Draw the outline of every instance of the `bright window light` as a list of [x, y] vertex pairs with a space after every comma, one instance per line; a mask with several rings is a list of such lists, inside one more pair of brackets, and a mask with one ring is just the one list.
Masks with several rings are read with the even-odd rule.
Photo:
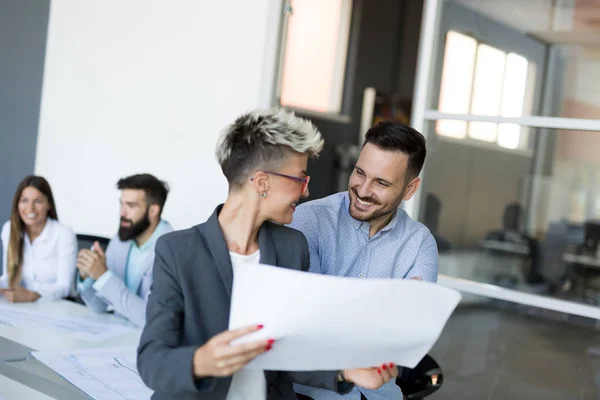
[[[476, 40], [471, 37], [450, 30], [447, 35], [445, 49], [445, 53], [442, 72], [439, 103], [438, 107], [440, 111], [450, 113], [465, 114], [469, 112], [473, 79], [473, 68], [475, 61], [477, 46]], [[464, 138], [466, 134], [467, 123], [463, 121], [439, 120], [436, 125], [436, 130], [441, 135], [457, 138]]]
[[496, 142], [497, 138], [497, 123], [481, 122], [475, 122], [469, 122], [468, 127], [468, 133], [471, 138], [488, 142]]
[[521, 128], [518, 124], [504, 123], [500, 123], [498, 127], [498, 138], [497, 142], [499, 146], [510, 149], [515, 149], [519, 148], [521, 139]]
[[[506, 58], [506, 53], [485, 44], [479, 44], [477, 52], [471, 107], [471, 114], [479, 115], [494, 116], [499, 116], [503, 85], [503, 80]], [[495, 142], [497, 138], [497, 128], [496, 124], [479, 122], [473, 122], [469, 124], [468, 136], [472, 138], [486, 141]]]
[[527, 60], [523, 57], [513, 53], [509, 53], [506, 59], [506, 66], [504, 76], [501, 110], [501, 115], [507, 117], [522, 117], [523, 111], [527, 85], [527, 80], [528, 64]]
[[280, 105], [321, 112], [337, 113], [341, 111], [342, 90], [345, 71], [351, 12], [351, 0], [291, 0], [292, 13], [288, 20], [284, 40], [280, 88]]
[[[446, 39], [438, 108], [443, 113], [514, 117], [519, 117], [530, 110], [533, 103], [533, 90], [535, 78], [535, 66], [522, 56], [514, 53], [508, 53], [488, 45], [479, 43], [472, 37], [453, 31], [448, 31]], [[509, 149], [517, 149], [527, 146], [527, 128], [516, 124], [450, 120], [439, 119], [436, 123], [436, 132], [440, 135], [460, 139], [469, 138], [496, 144], [501, 147]]]

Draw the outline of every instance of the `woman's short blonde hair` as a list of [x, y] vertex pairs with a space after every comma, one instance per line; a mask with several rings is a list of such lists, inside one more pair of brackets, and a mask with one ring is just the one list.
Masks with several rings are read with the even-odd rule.
[[219, 137], [216, 152], [217, 159], [230, 186], [241, 186], [254, 171], [283, 162], [287, 156], [293, 152], [306, 154], [310, 157], [318, 156], [323, 147], [324, 142], [320, 132], [309, 120], [297, 117], [290, 111], [278, 108], [274, 109], [252, 111], [237, 118], [235, 122], [224, 128]]

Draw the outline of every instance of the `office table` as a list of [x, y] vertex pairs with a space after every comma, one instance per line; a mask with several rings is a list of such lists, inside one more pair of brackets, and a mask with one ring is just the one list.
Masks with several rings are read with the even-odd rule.
[[600, 269], [600, 258], [595, 257], [588, 255], [579, 254], [567, 252], [563, 254], [563, 261], [573, 264], [577, 264], [593, 269]]
[[512, 243], [507, 241], [493, 240], [488, 239], [486, 240], [482, 240], [480, 244], [482, 248], [488, 250], [492, 250], [512, 254], [525, 256], [529, 255], [530, 251], [529, 247], [525, 244]]
[[[94, 322], [118, 324], [131, 327], [131, 331], [123, 335], [95, 343], [74, 339], [61, 334], [30, 329], [25, 329], [0, 325], [0, 376], [3, 380], [0, 383], [6, 381], [11, 390], [10, 395], [4, 394], [0, 389], [0, 395], [10, 399], [44, 399], [49, 397], [40, 397], [30, 396], [32, 392], [58, 399], [91, 399], [87, 395], [40, 362], [30, 357], [31, 351], [60, 351], [79, 350], [91, 348], [112, 348], [137, 347], [141, 333], [140, 329], [123, 319], [109, 314], [98, 314], [85, 306], [64, 300], [52, 301], [41, 300], [33, 303], [23, 303], [14, 305], [17, 309], [41, 311], [46, 315], [59, 318], [66, 317], [83, 317]], [[0, 304], [7, 304], [5, 300], [0, 300]]]
[[563, 254], [563, 261], [572, 265], [573, 267], [574, 278], [578, 283], [578, 295], [585, 299], [590, 298], [590, 294], [593, 302], [597, 303], [600, 295], [596, 290], [588, 291], [589, 288], [588, 281], [591, 278], [597, 277], [600, 272], [600, 258], [596, 257], [592, 255], [580, 254], [570, 251], [568, 251]]
[[52, 399], [52, 397], [37, 391], [7, 377], [0, 375], [0, 399], [5, 399], [9, 400], [16, 399], [39, 400], [48, 400]]

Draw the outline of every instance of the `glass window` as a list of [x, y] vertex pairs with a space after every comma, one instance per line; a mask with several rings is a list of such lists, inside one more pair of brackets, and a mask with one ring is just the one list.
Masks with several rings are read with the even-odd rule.
[[[477, 47], [477, 43], [474, 38], [452, 31], [447, 34], [445, 56], [443, 65], [442, 76], [442, 81], [445, 83], [441, 85], [439, 107], [440, 111], [448, 113], [465, 114], [469, 112], [471, 97], [473, 78], [473, 71]], [[445, 120], [440, 120], [437, 124], [437, 132], [442, 135], [457, 138], [462, 138], [466, 137], [467, 123], [463, 121]]]
[[[439, 252], [440, 284], [460, 289], [469, 307], [455, 311], [451, 320], [462, 311], [465, 318], [478, 320], [478, 325], [498, 332], [498, 324], [487, 316], [493, 306], [509, 311], [506, 315], [524, 315], [511, 329], [520, 332], [532, 332], [532, 326], [541, 321], [552, 328], [543, 340], [563, 343], [563, 337], [554, 331], [570, 332], [581, 327], [597, 335], [600, 302], [600, 122], [600, 4], [597, 0], [425, 0], [419, 65], [430, 63], [427, 68], [419, 69], [411, 124], [424, 133], [433, 150], [428, 156], [416, 202], [404, 208], [427, 226], [435, 238]], [[441, 365], [455, 363], [460, 371], [447, 379], [458, 395], [476, 386], [484, 389], [473, 397], [514, 398], [521, 396], [525, 387], [530, 398], [548, 398], [548, 392], [568, 399], [575, 392], [595, 393], [594, 374], [599, 367], [598, 359], [593, 359], [593, 368], [581, 368], [588, 374], [568, 377], [558, 374], [551, 381], [526, 372], [535, 370], [539, 335], [533, 334], [519, 359], [509, 360], [521, 370], [503, 375], [506, 385], [498, 384], [496, 378], [506, 359], [490, 368], [471, 369], [473, 362], [455, 362], [447, 349], [454, 348], [441, 338], [434, 352]], [[453, 75], [446, 73], [448, 60], [455, 57], [456, 46], [449, 45], [455, 32], [471, 37], [477, 50], [474, 58], [464, 58], [463, 68]], [[467, 112], [451, 109], [453, 80], [463, 80], [467, 70], [473, 81]], [[588, 362], [599, 349], [591, 336], [573, 351], [560, 346], [563, 355]], [[490, 353], [487, 342], [466, 350], [469, 354]], [[455, 117], [452, 134], [460, 139], [448, 140], [449, 132], [442, 122]], [[446, 336], [461, 341], [466, 331], [458, 329]], [[455, 94], [464, 110], [463, 90]], [[514, 305], [498, 302], [500, 296]]]
[[[515, 53], [507, 53], [489, 45], [477, 42], [474, 38], [454, 31], [449, 31], [447, 35], [443, 63], [439, 102], [439, 111], [446, 113], [482, 115], [487, 116], [521, 117], [526, 110], [531, 110], [533, 99], [531, 85], [535, 70], [526, 58]], [[513, 124], [501, 124], [489, 122], [470, 122], [442, 119], [436, 123], [436, 132], [440, 135], [459, 139], [468, 138], [493, 143], [508, 149], [527, 148], [529, 143], [527, 139], [527, 130]]]
[[320, 112], [336, 113], [340, 112], [348, 42], [351, 11], [351, 0], [332, 0], [328, 1], [314, 0], [290, 0], [289, 5], [289, 12], [284, 25], [279, 95], [280, 105]]
[[[504, 105], [510, 105], [511, 111], [505, 111], [515, 117], [528, 115], [573, 118], [600, 119], [600, 26], [597, 22], [600, 16], [600, 3], [596, 0], [525, 1], [513, 0], [444, 0], [440, 12], [440, 41], [436, 45], [435, 54], [442, 66], [458, 52], [458, 46], [451, 43], [450, 37], [458, 33], [472, 38], [478, 46], [485, 45], [506, 53], [506, 61], [504, 78], [503, 91], [508, 91]], [[438, 84], [453, 85], [452, 79], [463, 79], [461, 75], [454, 73], [450, 75], [441, 73], [441, 69], [432, 71], [436, 85], [432, 85], [429, 108], [446, 112], [438, 96]], [[465, 57], [463, 65], [468, 72], [471, 60]], [[542, 80], [552, 84], [541, 85]], [[501, 113], [485, 115], [505, 115]], [[535, 73], [544, 71], [536, 77]]]

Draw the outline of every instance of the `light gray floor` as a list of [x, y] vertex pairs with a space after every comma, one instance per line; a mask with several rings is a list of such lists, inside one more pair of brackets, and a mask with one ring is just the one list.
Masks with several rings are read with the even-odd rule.
[[525, 399], [555, 400], [596, 399], [595, 373], [600, 372], [600, 356], [591, 356], [586, 353], [589, 347], [600, 346], [600, 332], [588, 322], [561, 320], [555, 316], [505, 304], [491, 303], [460, 307], [450, 319], [443, 333], [431, 354], [442, 366], [444, 373], [444, 386], [430, 398], [434, 400], [449, 399], [456, 400], [463, 399], [484, 400]]
[[[513, 399], [550, 400], [600, 399], [594, 380], [600, 378], [600, 349], [597, 356], [588, 355], [587, 348], [600, 347], [600, 330], [596, 321], [474, 296], [466, 296], [451, 318], [431, 354], [440, 364], [444, 372], [444, 385], [438, 392], [431, 396], [432, 400], [452, 399], [495, 400]], [[493, 257], [480, 251], [464, 251], [440, 254], [440, 274], [496, 284], [495, 279], [499, 274], [522, 278], [519, 263], [509, 259]]]

